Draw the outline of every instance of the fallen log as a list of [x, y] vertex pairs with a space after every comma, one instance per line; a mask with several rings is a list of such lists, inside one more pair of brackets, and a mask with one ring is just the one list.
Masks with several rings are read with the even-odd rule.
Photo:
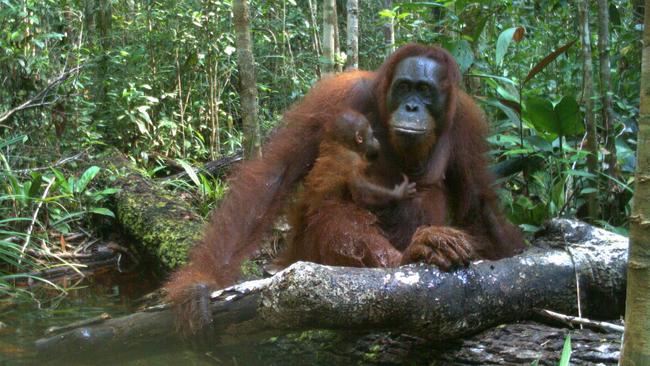
[[115, 197], [115, 206], [116, 216], [120, 224], [138, 243], [137, 248], [142, 254], [155, 259], [156, 263], [162, 271], [169, 271], [185, 263], [189, 249], [201, 239], [205, 222], [188, 203], [174, 194], [142, 176], [119, 152], [115, 152], [110, 159], [112, 164], [125, 172], [124, 176], [114, 183], [120, 190]]
[[[299, 262], [269, 278], [242, 283], [213, 293], [211, 303], [214, 319], [214, 333], [220, 345], [258, 340], [273, 335], [310, 329], [354, 330], [366, 332], [388, 330], [411, 334], [432, 341], [444, 341], [472, 334], [499, 324], [530, 318], [537, 309], [550, 309], [564, 314], [577, 315], [579, 301], [582, 316], [610, 319], [617, 318], [624, 310], [627, 238], [576, 221], [555, 220], [548, 224], [545, 236], [537, 241], [537, 246], [520, 255], [496, 261], [473, 262], [469, 268], [446, 273], [426, 265], [417, 265], [388, 269], [368, 269], [335, 267]], [[116, 353], [136, 354], [135, 350], [154, 345], [177, 343], [171, 311], [164, 305], [142, 312], [67, 331], [35, 342], [39, 352], [49, 358], [79, 352], [92, 354], [94, 358], [104, 355], [114, 357]]]

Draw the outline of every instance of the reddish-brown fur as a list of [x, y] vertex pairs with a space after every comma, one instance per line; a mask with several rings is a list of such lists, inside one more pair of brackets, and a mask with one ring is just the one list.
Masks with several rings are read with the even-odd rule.
[[[360, 231], [365, 242], [372, 225], [377, 221], [371, 213], [365, 212], [366, 208], [388, 206], [411, 197], [415, 193], [414, 185], [405, 180], [391, 189], [375, 184], [366, 177], [366, 169], [368, 165], [366, 154], [379, 147], [370, 129], [368, 120], [360, 113], [347, 111], [328, 131], [320, 145], [319, 154], [314, 166], [305, 179], [303, 187], [289, 216], [289, 222], [294, 230], [288, 248], [279, 259], [278, 264], [285, 265], [301, 260], [337, 265], [360, 266], [389, 266], [398, 264], [386, 260], [396, 260], [400, 253], [390, 245], [384, 249], [391, 254], [382, 258], [380, 248], [374, 248], [365, 255], [352, 251], [361, 246], [355, 242], [356, 238], [352, 236], [347, 237], [348, 243], [341, 241], [335, 245], [323, 245], [316, 240], [320, 235], [313, 236], [314, 230], [328, 230], [328, 217], [322, 217], [321, 211], [333, 218], [333, 211], [338, 209], [358, 211], [354, 216], [356, 220], [346, 223], [355, 227], [347, 232]], [[365, 225], [366, 229], [358, 230]], [[355, 137], [363, 138], [356, 141]]]
[[[481, 111], [474, 101], [457, 87], [460, 77], [456, 63], [446, 50], [436, 47], [409, 44], [399, 49], [375, 72], [352, 72], [326, 78], [315, 85], [308, 94], [284, 115], [286, 126], [270, 139], [264, 150], [264, 157], [243, 163], [232, 176], [227, 196], [213, 215], [203, 241], [191, 251], [189, 264], [175, 273], [167, 285], [168, 297], [176, 306], [180, 327], [190, 334], [200, 327], [194, 285], [201, 283], [212, 289], [229, 285], [236, 280], [241, 262], [257, 248], [262, 237], [269, 229], [298, 182], [310, 171], [318, 154], [318, 147], [323, 137], [324, 128], [345, 110], [353, 109], [367, 116], [382, 147], [377, 161], [368, 168], [367, 174], [380, 185], [390, 187], [400, 183], [404, 174], [417, 183], [418, 191], [414, 198], [370, 211], [351, 202], [321, 202], [318, 210], [294, 230], [305, 245], [300, 255], [287, 254], [286, 262], [307, 259], [326, 264], [361, 266], [390, 266], [422, 260], [445, 267], [445, 261], [461, 255], [461, 263], [475, 257], [495, 259], [512, 255], [524, 247], [519, 233], [500, 213], [485, 159], [487, 126]], [[442, 129], [425, 144], [408, 151], [394, 146], [387, 125], [386, 95], [396, 65], [403, 59], [414, 56], [431, 58], [446, 67], [446, 86], [449, 96], [444, 120]]]

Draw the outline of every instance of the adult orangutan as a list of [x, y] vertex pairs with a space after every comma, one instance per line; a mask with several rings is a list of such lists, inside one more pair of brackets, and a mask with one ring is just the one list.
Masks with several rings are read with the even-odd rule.
[[[481, 111], [472, 99], [458, 88], [460, 73], [454, 58], [442, 48], [411, 44], [400, 48], [375, 72], [350, 72], [326, 78], [315, 85], [305, 97], [284, 114], [285, 125], [265, 146], [263, 157], [242, 164], [230, 180], [230, 190], [213, 215], [202, 242], [191, 251], [189, 264], [175, 273], [167, 285], [168, 299], [174, 304], [180, 330], [189, 335], [201, 330], [212, 321], [206, 297], [210, 290], [231, 284], [237, 277], [240, 265], [256, 248], [298, 183], [312, 168], [326, 127], [345, 111], [352, 109], [367, 117], [380, 143], [378, 157], [367, 169], [367, 176], [382, 186], [391, 187], [402, 182], [404, 175], [417, 184], [416, 197], [383, 207], [367, 208], [356, 205], [323, 205], [310, 223], [292, 229], [311, 241], [311, 250], [318, 251], [320, 263], [388, 267], [418, 261], [434, 264], [445, 270], [464, 265], [474, 258], [496, 259], [513, 255], [524, 247], [519, 233], [500, 213], [485, 159], [487, 126]], [[289, 254], [283, 260], [288, 263], [302, 258]]]

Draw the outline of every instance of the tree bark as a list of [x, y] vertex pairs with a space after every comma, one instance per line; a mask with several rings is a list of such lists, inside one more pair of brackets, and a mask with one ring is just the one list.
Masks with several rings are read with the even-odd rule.
[[[610, 51], [609, 44], [609, 2], [606, 0], [598, 0], [598, 38], [599, 60], [600, 89], [602, 108], [601, 113], [606, 136], [605, 148], [609, 152], [605, 159], [607, 163], [607, 174], [614, 178], [618, 179], [617, 153], [615, 141], [616, 139], [616, 132], [614, 127], [615, 117], [613, 110], [612, 103]], [[610, 179], [608, 179], [609, 184], [607, 190], [611, 192], [615, 183]]]
[[248, 0], [233, 0], [233, 15], [236, 37], [237, 61], [240, 79], [240, 95], [244, 134], [244, 153], [246, 158], [251, 158], [261, 156], [261, 139], [258, 118], [258, 114], [257, 91], [255, 73], [255, 66], [252, 49], [251, 36], [249, 26], [250, 16]]
[[[385, 47], [387, 55], [389, 55], [393, 53], [395, 49], [394, 25], [394, 22], [392, 18], [386, 20], [383, 27], [384, 33], [384, 39]], [[384, 0], [384, 7], [387, 9], [392, 10], [393, 6], [392, 4], [392, 0]]]
[[109, 72], [109, 58], [108, 53], [111, 49], [111, 43], [110, 32], [112, 24], [112, 5], [110, 0], [95, 0], [95, 4], [94, 8], [95, 14], [96, 33], [97, 44], [100, 49], [100, 54], [97, 63], [95, 75], [95, 103], [99, 106], [94, 113], [94, 117], [99, 119], [102, 112], [105, 109], [103, 105], [106, 98], [106, 90], [104, 82]]
[[323, 59], [323, 69], [326, 73], [335, 71], [336, 43], [335, 38], [337, 33], [336, 29], [337, 25], [336, 12], [336, 0], [323, 0], [323, 39], [322, 43]]
[[347, 3], [347, 69], [354, 70], [359, 68], [359, 52], [358, 48], [359, 32], [359, 5], [358, 0], [348, 0]]
[[[317, 3], [313, 2], [317, 0], [307, 0], [311, 19], [310, 26], [312, 30], [313, 45], [317, 58], [320, 59], [322, 55], [322, 48], [320, 43], [320, 39], [319, 30], [317, 22]], [[319, 79], [322, 77], [321, 71], [321, 63], [316, 64], [316, 74]]]
[[625, 315], [626, 326], [621, 357], [621, 365], [650, 365], [650, 203], [648, 199], [650, 195], [650, 0], [646, 0], [644, 26], [641, 75], [639, 129], [637, 151], [636, 185], [633, 200], [633, 210], [630, 220], [630, 233], [627, 294], [628, 298]]
[[[390, 330], [415, 335], [431, 341], [446, 341], [471, 334], [505, 322], [530, 318], [537, 308], [547, 308], [567, 314], [575, 314], [577, 305], [576, 277], [581, 285], [579, 296], [585, 316], [604, 318], [616, 318], [624, 307], [625, 265], [627, 258], [627, 241], [624, 237], [569, 220], [556, 220], [549, 225], [545, 239], [538, 242], [540, 246], [518, 256], [497, 261], [477, 261], [468, 268], [449, 273], [441, 272], [431, 266], [417, 265], [387, 269], [371, 269], [336, 267], [299, 262], [270, 278], [243, 283], [212, 293], [212, 304], [214, 331], [221, 345], [246, 342], [288, 332], [315, 329], [370, 331]], [[68, 331], [36, 342], [40, 352], [47, 355], [64, 354], [73, 349], [78, 353], [91, 352], [95, 356], [105, 352], [111, 354], [117, 347], [123, 352], [151, 343], [176, 341], [171, 312], [164, 307]]]
[[594, 181], [596, 192], [587, 194], [587, 201], [588, 215], [590, 220], [595, 220], [599, 219], [598, 198], [598, 146], [596, 126], [593, 109], [593, 94], [594, 96], [592, 57], [588, 12], [589, 8], [589, 4], [588, 0], [581, 0], [577, 2], [580, 22], [580, 34], [582, 46], [583, 68], [583, 101], [585, 106], [585, 110], [587, 137], [587, 149], [590, 153], [587, 157], [587, 163], [588, 171], [595, 176]]

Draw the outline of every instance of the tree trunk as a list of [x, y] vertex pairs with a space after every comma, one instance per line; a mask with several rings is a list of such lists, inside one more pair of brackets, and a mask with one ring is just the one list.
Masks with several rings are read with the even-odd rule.
[[256, 90], [255, 66], [252, 49], [251, 36], [249, 26], [250, 15], [249, 10], [248, 0], [233, 0], [233, 16], [236, 35], [237, 59], [240, 81], [240, 95], [244, 134], [244, 153], [246, 158], [249, 158], [261, 156], [261, 139], [258, 118], [257, 89]]
[[633, 211], [630, 220], [630, 234], [628, 273], [627, 300], [625, 318], [626, 325], [623, 348], [621, 354], [621, 365], [650, 365], [650, 51], [650, 0], [646, 0], [644, 26], [641, 75], [639, 128], [637, 150], [636, 184], [633, 201]]
[[[609, 41], [609, 2], [606, 0], [598, 0], [598, 42], [599, 54], [600, 88], [602, 108], [601, 113], [606, 136], [605, 148], [609, 152], [605, 159], [607, 163], [607, 174], [614, 178], [618, 179], [617, 153], [615, 144], [616, 132], [614, 127], [615, 117], [612, 106], [611, 85], [611, 73]], [[611, 179], [607, 179], [608, 183], [606, 190], [611, 192], [615, 184]]]
[[[385, 47], [387, 55], [389, 55], [393, 53], [395, 47], [394, 28], [394, 22], [392, 18], [386, 20], [383, 27], [384, 31], [384, 39]], [[392, 4], [392, 0], [384, 0], [384, 8], [392, 10], [393, 6]]]
[[323, 69], [326, 73], [335, 71], [336, 41], [337, 25], [336, 12], [336, 0], [323, 0], [323, 39], [322, 43], [323, 57]]
[[[368, 332], [389, 330], [411, 334], [432, 341], [446, 341], [471, 334], [507, 322], [530, 318], [539, 308], [547, 308], [567, 314], [575, 314], [579, 297], [585, 316], [611, 319], [618, 317], [624, 309], [625, 272], [627, 257], [627, 238], [571, 220], [553, 220], [536, 248], [520, 255], [496, 261], [478, 261], [463, 269], [447, 273], [425, 265], [413, 265], [397, 268], [346, 268], [299, 262], [270, 278], [246, 282], [213, 293], [211, 306], [214, 319], [215, 340], [223, 344], [250, 342], [289, 332], [313, 329], [326, 329]], [[40, 352], [51, 357], [56, 354], [66, 356], [90, 353], [98, 357], [100, 352], [113, 355], [115, 351], [130, 352], [136, 348], [161, 342], [174, 342], [177, 336], [169, 330], [174, 326], [171, 311], [162, 306], [124, 317], [108, 320], [100, 324], [73, 329], [36, 342]], [[576, 279], [581, 290], [577, 292]]]
[[95, 117], [99, 118], [105, 109], [104, 104], [106, 95], [105, 82], [109, 72], [109, 58], [108, 53], [111, 48], [110, 32], [112, 21], [112, 12], [111, 1], [107, 0], [96, 0], [94, 9], [96, 12], [95, 20], [96, 24], [96, 35], [98, 40], [96, 44], [100, 47], [100, 53], [96, 67], [95, 94], [95, 102], [98, 106], [95, 113]]
[[585, 106], [585, 110], [587, 137], [587, 149], [589, 153], [587, 160], [588, 171], [595, 176], [593, 184], [596, 191], [587, 195], [588, 218], [593, 221], [599, 219], [598, 198], [598, 147], [596, 125], [593, 109], [593, 100], [592, 98], [594, 94], [593, 79], [592, 55], [590, 38], [589, 19], [588, 14], [589, 8], [589, 4], [588, 0], [580, 0], [578, 3], [578, 8], [580, 23], [580, 34], [582, 46], [583, 68], [583, 94], [582, 98]]
[[359, 56], [358, 52], [359, 28], [359, 5], [358, 0], [348, 0], [347, 3], [347, 69], [351, 70], [358, 69]]
[[[320, 38], [318, 26], [317, 21], [317, 3], [314, 2], [317, 0], [308, 0], [308, 5], [310, 13], [310, 20], [311, 18], [310, 26], [312, 30], [312, 34], [313, 44], [314, 50], [318, 59], [320, 59], [322, 55], [322, 48], [320, 42]], [[316, 74], [319, 79], [322, 77], [321, 71], [321, 63], [316, 64]]]

